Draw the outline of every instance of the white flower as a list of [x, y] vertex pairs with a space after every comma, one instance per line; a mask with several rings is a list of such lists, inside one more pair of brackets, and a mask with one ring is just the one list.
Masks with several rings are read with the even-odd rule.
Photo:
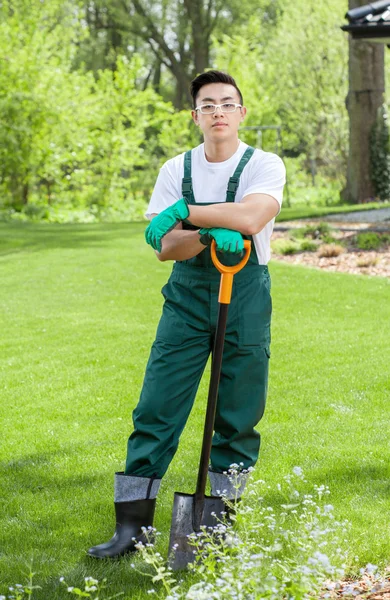
[[377, 571], [378, 567], [376, 565], [369, 563], [366, 566], [366, 571], [368, 575], [372, 575], [373, 574]]
[[303, 471], [301, 467], [297, 466], [295, 466], [292, 471], [293, 471], [294, 474], [299, 477], [302, 477], [303, 473]]

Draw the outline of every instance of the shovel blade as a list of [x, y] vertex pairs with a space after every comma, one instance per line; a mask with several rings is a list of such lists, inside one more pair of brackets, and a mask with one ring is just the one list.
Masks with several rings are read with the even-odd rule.
[[[195, 533], [193, 526], [194, 503], [195, 501], [194, 495], [175, 492], [174, 497], [170, 535], [169, 550], [169, 557], [168, 562], [173, 571], [184, 570], [194, 559], [194, 548], [189, 541], [188, 536]], [[210, 527], [214, 527], [222, 521], [225, 508], [222, 498], [218, 497], [205, 496], [204, 503], [204, 508], [201, 522], [201, 526]]]

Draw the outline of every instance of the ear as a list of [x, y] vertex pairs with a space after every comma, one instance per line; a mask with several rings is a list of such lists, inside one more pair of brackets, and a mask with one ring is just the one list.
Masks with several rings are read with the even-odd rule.
[[241, 113], [241, 119], [239, 120], [244, 121], [247, 111], [246, 107], [243, 107], [240, 109]]
[[195, 123], [196, 126], [199, 126], [197, 111], [193, 110], [192, 109], [191, 114], [192, 118], [194, 123]]

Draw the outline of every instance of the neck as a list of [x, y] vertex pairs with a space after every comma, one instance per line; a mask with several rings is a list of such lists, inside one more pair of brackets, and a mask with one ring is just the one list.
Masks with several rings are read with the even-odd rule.
[[204, 149], [206, 158], [208, 162], [222, 162], [227, 160], [234, 155], [237, 150], [239, 146], [240, 140], [236, 137], [231, 140], [225, 140], [222, 142], [216, 142], [209, 140], [205, 139], [204, 144]]

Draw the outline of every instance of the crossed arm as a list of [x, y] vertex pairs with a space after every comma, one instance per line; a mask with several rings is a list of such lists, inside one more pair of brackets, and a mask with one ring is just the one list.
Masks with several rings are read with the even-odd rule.
[[[219, 227], [238, 231], [244, 235], [253, 235], [260, 232], [269, 221], [277, 215], [279, 209], [279, 205], [276, 199], [269, 195], [263, 194], [250, 194], [239, 203], [222, 203], [205, 206], [189, 205], [190, 214], [188, 220], [197, 227], [204, 228]], [[199, 235], [198, 231], [183, 230], [181, 222], [162, 239], [162, 249], [160, 253], [156, 251], [156, 254], [160, 261], [173, 260], [186, 260], [199, 254], [205, 247], [199, 240]]]

